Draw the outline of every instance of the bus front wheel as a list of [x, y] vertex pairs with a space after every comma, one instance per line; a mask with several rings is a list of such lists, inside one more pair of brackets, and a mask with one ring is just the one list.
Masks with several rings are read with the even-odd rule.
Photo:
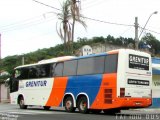
[[20, 109], [27, 109], [27, 105], [24, 104], [24, 99], [25, 98], [21, 97], [19, 99], [19, 105]]

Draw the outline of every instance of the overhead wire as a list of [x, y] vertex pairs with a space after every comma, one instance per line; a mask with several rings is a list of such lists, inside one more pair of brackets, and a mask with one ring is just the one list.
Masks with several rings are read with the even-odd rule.
[[42, 5], [48, 7], [52, 8], [56, 10], [60, 10], [60, 11], [62, 10], [55, 7], [49, 5], [38, 1], [36, 0], [31, 0]]
[[[148, 31], [153, 33], [160, 34], [160, 32], [156, 32], [156, 31], [145, 28], [144, 30]], [[140, 29], [143, 29], [143, 27], [139, 26]]]
[[[36, 25], [42, 23], [42, 19], [41, 21], [40, 17], [47, 18], [45, 14], [47, 14], [47, 13], [42, 14], [44, 15], [41, 15], [27, 19], [20, 21], [15, 22], [7, 25], [0, 26], [0, 29], [1, 33], [4, 32], [8, 32], [13, 30], [20, 29], [24, 27], [30, 27], [32, 25]], [[42, 5], [46, 5], [44, 6], [49, 7], [59, 11], [61, 11], [61, 10], [57, 8], [46, 4], [38, 1], [36, 0], [31, 0]], [[52, 13], [56, 14], [56, 15], [59, 13], [52, 11]], [[52, 21], [50, 20], [45, 20], [44, 22], [48, 21]], [[49, 12], [50, 13], [49, 11], [48, 14]]]
[[23, 20], [19, 21], [6, 25], [0, 26], [1, 29], [8, 27], [13, 26], [20, 23], [32, 20], [36, 19], [40, 17], [42, 17], [42, 15], [38, 16], [37, 16]]
[[86, 5], [85, 7], [86, 3], [82, 3], [84, 4], [83, 10], [85, 10], [92, 7], [97, 6], [105, 2], [108, 2], [108, 0], [98, 0], [100, 1], [96, 0], [97, 1], [93, 0], [89, 3], [87, 3], [87, 7]]
[[[111, 22], [106, 21], [93, 18], [84, 16], [80, 16], [86, 19], [94, 21], [103, 23], [108, 24], [116, 25], [120, 26], [133, 27], [135, 26], [133, 25], [119, 23]], [[36, 0], [31, 0], [33, 1], [40, 4], [45, 6], [48, 7], [52, 8], [58, 11], [63, 11], [61, 9], [54, 7], [44, 3], [40, 2]], [[154, 33], [160, 34], [160, 33], [152, 30], [146, 29], [144, 29]], [[9, 27], [11, 25], [6, 25], [8, 26], [3, 26], [1, 27], [4, 28], [4, 30], [3, 28], [2, 31], [5, 30], [5, 29], [5, 27]], [[58, 13], [53, 11], [53, 13], [58, 14]], [[13, 25], [15, 24], [10, 24]], [[25, 20], [24, 19], [24, 21], [25, 21]], [[27, 20], [26, 19], [26, 21], [27, 21]], [[17, 24], [17, 23], [16, 22], [16, 24]], [[6, 30], [7, 30], [8, 29], [6, 29]]]
[[82, 17], [90, 20], [99, 22], [104, 23], [116, 25], [125, 26], [135, 26], [133, 25], [125, 24], [119, 23], [109, 22], [101, 20], [96, 19], [92, 18], [83, 16], [85, 17]]
[[22, 24], [26, 24], [31, 23], [37, 21], [41, 20], [39, 19], [43, 17], [42, 15], [39, 16], [37, 16], [30, 18], [19, 21], [6, 25], [0, 26], [0, 30], [1, 30], [9, 28], [18, 26]]
[[132, 28], [132, 26], [129, 27], [122, 32], [120, 36], [122, 36]]
[[98, 3], [96, 2], [100, 0], [90, 0], [92, 1], [86, 0], [88, 1], [83, 1], [81, 2], [82, 6], [85, 6], [83, 7], [84, 9], [89, 7], [90, 6], [96, 4], [94, 3]]
[[47, 22], [51, 21], [55, 18], [48, 18], [46, 19], [42, 20], [44, 19], [40, 19], [29, 21], [25, 21], [20, 23], [14, 24], [6, 25], [6, 28], [4, 25], [4, 27], [0, 29], [1, 33], [2, 33], [6, 32], [4, 33], [8, 32], [20, 29], [29, 28], [27, 27], [32, 27], [34, 24], [34, 26], [37, 25]]
[[[94, 21], [106, 23], [110, 24], [119, 25], [128, 26], [132, 26], [134, 25], [130, 25], [118, 23], [109, 22], [105, 21], [92, 18], [83, 16], [83, 18], [84, 18]], [[36, 0], [31, 0], [38, 3], [39, 3], [39, 4], [47, 6], [52, 8], [52, 7], [57, 10], [59, 11], [63, 11], [61, 9], [48, 5], [43, 3]], [[81, 15], [81, 17], [82, 17], [82, 16]]]

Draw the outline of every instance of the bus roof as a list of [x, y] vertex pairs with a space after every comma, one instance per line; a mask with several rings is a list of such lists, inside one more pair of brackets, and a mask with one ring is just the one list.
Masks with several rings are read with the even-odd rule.
[[[69, 60], [73, 60], [87, 58], [99, 56], [103, 56], [109, 54], [115, 54], [121, 51], [124, 52], [126, 51], [129, 52], [133, 51], [132, 52], [134, 51], [135, 53], [135, 50], [129, 49], [115, 49], [117, 50], [112, 50], [107, 52], [96, 54], [92, 54], [85, 56], [81, 56], [77, 57], [73, 56], [65, 56], [53, 58], [39, 61], [39, 62], [33, 64], [23, 65], [17, 67], [14, 69], [19, 68], [31, 66], [43, 64], [51, 63], [63, 61]], [[140, 52], [142, 51], [138, 51], [136, 52]], [[148, 53], [145, 54], [148, 55]], [[144, 55], [144, 52], [143, 53]]]
[[71, 59], [76, 58], [75, 56], [61, 56], [63, 57], [58, 57], [44, 60], [39, 61], [38, 63], [40, 64], [51, 63], [56, 62], [63, 61]]
[[44, 64], [57, 62], [62, 61], [68, 60], [73, 58], [77, 58], [74, 56], [63, 56], [61, 57], [52, 58], [50, 59], [42, 60], [36, 63], [32, 64], [22, 65], [15, 68], [15, 69], [18, 68], [27, 67], [31, 66]]

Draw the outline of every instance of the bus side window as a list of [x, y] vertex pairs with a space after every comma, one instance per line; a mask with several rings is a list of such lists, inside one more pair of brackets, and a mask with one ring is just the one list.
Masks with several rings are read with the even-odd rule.
[[[52, 69], [52, 75], [55, 76], [63, 76], [63, 63], [55, 63], [57, 64], [53, 64]], [[54, 67], [54, 68], [53, 69], [53, 67]]]
[[23, 79], [28, 79], [28, 76], [29, 68], [21, 68], [16, 70], [15, 71], [15, 78], [20, 79], [20, 80]]
[[40, 77], [39, 76], [38, 69], [37, 70], [36, 66], [32, 66], [34, 67], [30, 67], [29, 70], [29, 79], [36, 78]]
[[64, 76], [76, 75], [77, 73], [76, 74], [77, 70], [77, 62], [79, 61], [75, 60], [70, 60], [72, 61], [68, 61], [64, 62], [64, 66], [63, 75]]
[[48, 77], [52, 76], [50, 74], [50, 69], [51, 65], [50, 64], [47, 64], [39, 66], [38, 73], [39, 71], [39, 77], [41, 78]]
[[118, 54], [109, 54], [111, 55], [107, 55], [105, 61], [105, 73], [116, 73], [117, 72], [118, 58]]
[[105, 57], [103, 56], [99, 56], [101, 57], [97, 57], [85, 58], [78, 60], [78, 65], [77, 74], [79, 75], [94, 74], [100, 74], [104, 73], [104, 63]]

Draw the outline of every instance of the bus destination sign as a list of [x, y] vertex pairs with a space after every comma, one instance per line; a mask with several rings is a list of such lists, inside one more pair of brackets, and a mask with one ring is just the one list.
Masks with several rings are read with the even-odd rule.
[[129, 54], [129, 68], [143, 70], [149, 70], [149, 59], [150, 58], [141, 56], [130, 54]]
[[142, 85], [149, 86], [149, 81], [145, 80], [138, 80], [132, 79], [128, 79], [128, 84], [137, 85]]

